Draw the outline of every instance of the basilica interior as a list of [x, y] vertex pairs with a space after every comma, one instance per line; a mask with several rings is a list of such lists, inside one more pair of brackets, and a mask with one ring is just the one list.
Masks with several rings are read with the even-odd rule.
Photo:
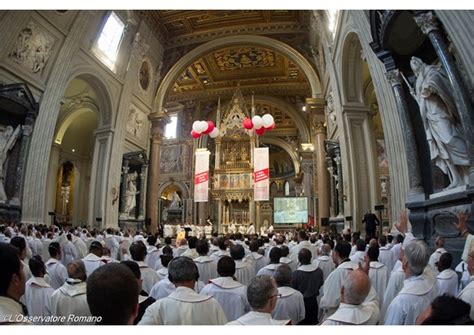
[[[473, 11], [315, 10], [160, 10], [124, 11], [27, 10], [23, 11], [0, 11], [0, 28], [3, 38], [0, 48], [0, 104], [1, 158], [0, 221], [98, 227], [132, 227], [154, 232], [168, 225], [210, 225], [220, 233], [247, 228], [253, 222], [258, 233], [271, 225], [276, 229], [363, 230], [362, 219], [369, 210], [380, 218], [380, 232], [391, 232], [402, 210], [408, 207], [414, 235], [458, 237], [454, 223], [458, 212], [473, 210], [474, 186], [472, 88], [474, 53], [471, 38], [474, 34]], [[445, 90], [451, 92], [453, 107], [448, 116], [429, 117], [431, 109], [424, 104], [412, 58], [417, 56], [425, 66], [447, 72]], [[254, 148], [269, 148], [269, 196], [267, 201], [254, 200]], [[195, 202], [195, 153], [204, 150], [209, 153], [209, 186], [206, 202]], [[276, 217], [276, 206], [282, 198], [304, 198], [305, 215], [294, 219]], [[244, 119], [267, 114], [273, 116], [274, 128], [260, 135], [241, 126]], [[197, 120], [212, 121], [220, 134], [216, 137], [191, 135]], [[440, 148], [436, 141], [447, 134], [458, 140], [452, 147]], [[471, 232], [474, 227], [472, 217], [468, 226]], [[439, 122], [434, 131], [429, 122]]]

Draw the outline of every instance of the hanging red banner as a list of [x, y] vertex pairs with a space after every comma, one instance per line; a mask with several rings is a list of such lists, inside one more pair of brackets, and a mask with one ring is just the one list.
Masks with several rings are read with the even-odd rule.
[[208, 202], [209, 172], [209, 158], [210, 152], [206, 150], [198, 151], [195, 153], [196, 157], [195, 163], [194, 186], [194, 202]]
[[254, 201], [268, 201], [269, 199], [269, 151], [268, 147], [266, 148], [255, 148], [254, 151]]

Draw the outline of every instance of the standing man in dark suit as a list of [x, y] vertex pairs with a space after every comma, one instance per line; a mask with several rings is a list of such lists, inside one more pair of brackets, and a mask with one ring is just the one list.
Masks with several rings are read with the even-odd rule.
[[376, 215], [369, 210], [368, 211], [364, 216], [362, 223], [366, 223], [366, 237], [375, 238], [376, 226], [380, 224], [380, 222]]

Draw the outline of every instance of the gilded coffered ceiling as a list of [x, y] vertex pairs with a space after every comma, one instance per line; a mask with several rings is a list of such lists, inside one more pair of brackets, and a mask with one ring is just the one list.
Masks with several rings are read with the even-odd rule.
[[231, 34], [247, 34], [299, 33], [307, 32], [308, 28], [309, 16], [307, 11], [287, 10], [155, 10], [153, 11], [141, 11], [142, 16], [155, 28], [155, 32], [167, 48], [177, 47], [176, 46], [199, 42]]

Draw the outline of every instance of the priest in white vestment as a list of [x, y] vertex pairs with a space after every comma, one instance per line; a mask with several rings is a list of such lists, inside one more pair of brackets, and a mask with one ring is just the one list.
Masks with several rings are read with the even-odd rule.
[[119, 247], [120, 249], [119, 243], [113, 234], [113, 229], [109, 228], [107, 228], [104, 241], [105, 246], [108, 247], [111, 253], [111, 258], [117, 260], [118, 260], [119, 252]]
[[474, 248], [471, 248], [467, 256], [468, 272], [469, 270], [470, 276], [470, 281], [468, 285], [458, 294], [458, 298], [470, 304], [471, 305], [470, 316], [473, 321], [474, 319]]
[[278, 293], [279, 295], [276, 306], [272, 313], [272, 318], [279, 320], [283, 320], [290, 319], [293, 325], [296, 325], [305, 319], [305, 309], [304, 298], [301, 292], [291, 287], [292, 273], [292, 269], [286, 264], [280, 264], [275, 271], [274, 276], [278, 289]]
[[365, 272], [360, 270], [354, 270], [344, 280], [341, 289], [340, 305], [334, 314], [330, 315], [321, 325], [376, 325], [379, 318], [379, 304], [377, 295], [370, 282], [369, 278]]
[[436, 280], [423, 273], [428, 264], [429, 256], [428, 246], [422, 240], [413, 240], [406, 245], [402, 254], [402, 266], [405, 273], [405, 280], [403, 284], [403, 288], [393, 300], [388, 307], [385, 315], [384, 324], [389, 325], [415, 325], [416, 319], [430, 304], [436, 293]]
[[188, 241], [184, 238], [182, 238], [176, 241], [177, 245], [176, 254], [177, 257], [182, 256], [184, 252], [186, 252], [189, 248], [187, 242]]
[[184, 256], [193, 259], [194, 259], [200, 256], [196, 250], [196, 246], [197, 238], [194, 236], [190, 236], [188, 242], [188, 249], [181, 254], [181, 256]]
[[258, 252], [259, 248], [258, 242], [256, 241], [251, 241], [249, 246], [250, 252], [250, 254], [246, 256], [247, 259], [252, 260], [255, 265], [255, 273], [258, 273], [260, 269], [261, 269], [267, 265], [269, 261], [268, 258]]
[[393, 255], [391, 251], [391, 247], [387, 245], [387, 238], [385, 235], [381, 235], [378, 239], [379, 247], [379, 254], [378, 261], [382, 263], [387, 267], [388, 272], [389, 276], [392, 271], [395, 261], [394, 263]]
[[333, 260], [337, 267], [333, 272], [331, 272], [324, 283], [323, 290], [323, 295], [320, 302], [320, 307], [323, 312], [323, 320], [324, 320], [335, 312], [339, 306], [340, 302], [340, 292], [344, 279], [354, 270], [358, 268], [358, 264], [351, 262], [349, 258], [351, 247], [349, 243], [345, 241], [341, 241], [336, 244], [332, 254]]
[[328, 244], [324, 244], [321, 248], [321, 255], [316, 258], [313, 262], [314, 265], [322, 270], [323, 274], [324, 281], [327, 281], [326, 280], [329, 275], [336, 267], [334, 263], [334, 262], [330, 256], [331, 250], [331, 246]]
[[369, 271], [368, 275], [371, 283], [376, 292], [381, 306], [382, 304], [388, 280], [388, 270], [386, 266], [382, 263], [378, 261], [379, 253], [379, 246], [372, 246], [368, 249], [366, 257], [367, 257], [369, 261]]
[[69, 277], [64, 284], [51, 295], [50, 314], [56, 316], [65, 316], [64, 323], [61, 319], [55, 324], [77, 325], [90, 323], [82, 321], [76, 322], [68, 317], [72, 315], [77, 316], [92, 316], [87, 302], [86, 289], [86, 271], [82, 261], [78, 260], [68, 264], [67, 268]]
[[283, 245], [280, 248], [281, 252], [281, 256], [279, 261], [281, 265], [282, 264], [286, 264], [290, 267], [292, 271], [296, 271], [298, 264], [295, 260], [289, 257], [289, 250], [287, 246]]
[[67, 270], [65, 266], [61, 262], [61, 248], [58, 242], [51, 242], [49, 245], [49, 253], [51, 257], [45, 264], [47, 273], [48, 273], [50, 279], [49, 283], [53, 289], [57, 289], [63, 285], [68, 277]]
[[200, 256], [196, 258], [195, 257], [194, 261], [199, 270], [200, 280], [206, 284], [212, 279], [217, 277], [217, 266], [213, 259], [208, 256], [209, 250], [209, 246], [206, 240], [198, 240], [196, 243], [196, 250]]
[[25, 275], [23, 269], [23, 264], [18, 256], [18, 252], [12, 245], [5, 243], [0, 243], [0, 263], [2, 267], [0, 273], [0, 324], [5, 324], [22, 322], [21, 318], [27, 314], [26, 307], [19, 302], [21, 296], [23, 296], [25, 291]]
[[147, 238], [147, 245], [148, 243], [147, 250], [147, 254], [145, 258], [145, 262], [151, 269], [158, 270], [158, 264], [157, 264], [159, 260], [160, 252], [156, 246], [156, 244], [157, 240], [155, 236], [151, 235]]
[[79, 254], [77, 249], [73, 243], [72, 242], [72, 234], [68, 233], [67, 235], [66, 233], [66, 240], [64, 244], [62, 244], [62, 250], [63, 252], [62, 257], [63, 255], [62, 261], [65, 266], [66, 266], [71, 262], [75, 260], [79, 259]]
[[451, 270], [452, 260], [452, 255], [448, 252], [441, 254], [437, 262], [438, 275], [437, 276], [437, 295], [440, 296], [446, 294], [451, 296], [456, 297], [458, 293], [458, 277], [455, 271]]
[[80, 233], [76, 233], [77, 235], [72, 235], [72, 242], [78, 252], [78, 256], [80, 260], [81, 259], [84, 258], [87, 254], [88, 253], [88, 249], [86, 243], [78, 236], [76, 236]]
[[25, 275], [26, 280], [28, 280], [31, 276], [31, 272], [27, 263], [26, 264], [28, 250], [27, 243], [25, 238], [20, 236], [16, 236], [11, 239], [10, 244], [18, 248], [19, 252], [20, 261], [22, 262], [23, 267], [23, 271]]
[[101, 257], [103, 256], [103, 248], [102, 244], [98, 241], [93, 241], [90, 245], [89, 250], [89, 254], [86, 255], [82, 260], [86, 269], [86, 273], [88, 277], [95, 269], [96, 269], [100, 266], [106, 264]]
[[236, 270], [235, 276], [239, 282], [246, 286], [250, 285], [250, 281], [256, 276], [255, 269], [255, 265], [251, 261], [244, 259], [245, 255], [245, 250], [241, 245], [237, 244], [230, 248], [230, 254], [232, 258], [233, 258], [235, 262]]
[[257, 273], [257, 276], [263, 275], [267, 275], [273, 277], [275, 269], [280, 265], [281, 251], [281, 249], [277, 247], [273, 247], [275, 248], [272, 248], [269, 255], [270, 263], [264, 267], [260, 269]]
[[254, 235], [255, 233], [255, 227], [253, 223], [250, 223], [248, 227], [245, 232], [245, 233], [247, 236], [250, 235]]
[[447, 252], [447, 251], [444, 247], [445, 241], [443, 237], [438, 236], [435, 241], [435, 246], [436, 248], [434, 252], [430, 255], [429, 262], [428, 264], [430, 265], [435, 275], [438, 275], [439, 271], [438, 273], [437, 263], [439, 259], [442, 254]]
[[234, 321], [227, 324], [230, 325], [281, 325], [290, 324], [292, 320], [276, 320], [272, 318], [272, 312], [276, 306], [279, 295], [275, 280], [271, 276], [262, 275], [253, 279], [247, 289], [247, 299], [252, 310]]
[[238, 281], [234, 279], [235, 271], [235, 262], [230, 256], [223, 256], [218, 263], [217, 269], [219, 277], [211, 279], [209, 283], [201, 290], [200, 294], [212, 296], [219, 302], [225, 313], [228, 321], [233, 321], [250, 311], [250, 307], [247, 300], [247, 287]]
[[356, 264], [362, 264], [365, 262], [366, 248], [366, 244], [364, 240], [360, 239], [356, 240], [356, 249], [355, 253], [351, 256], [350, 257], [350, 261]]
[[296, 262], [298, 261], [298, 254], [301, 249], [305, 248], [309, 250], [311, 252], [313, 261], [316, 257], [316, 251], [314, 245], [309, 242], [309, 238], [305, 231], [304, 230], [300, 230], [297, 235], [298, 243], [297, 245], [292, 248], [290, 248], [290, 256], [288, 256]]
[[130, 247], [130, 253], [132, 260], [136, 262], [139, 266], [141, 274], [142, 284], [142, 288], [148, 295], [152, 288], [159, 279], [155, 270], [151, 268], [144, 262], [147, 252], [146, 245], [141, 241], [132, 243]]
[[[29, 316], [48, 316], [50, 309], [50, 300], [51, 296], [54, 292], [54, 289], [45, 281], [44, 277], [46, 273], [46, 269], [42, 260], [38, 256], [34, 256], [29, 262], [30, 269], [32, 273], [32, 277], [26, 282], [25, 289], [25, 300]], [[42, 324], [42, 322], [38, 322], [37, 324]]]
[[227, 321], [224, 311], [218, 302], [210, 296], [198, 294], [194, 290], [195, 284], [199, 276], [197, 268], [193, 261], [186, 257], [179, 257], [172, 260], [169, 265], [169, 279], [176, 286], [176, 290], [166, 297], [157, 301], [148, 307], [139, 325], [224, 325]]

